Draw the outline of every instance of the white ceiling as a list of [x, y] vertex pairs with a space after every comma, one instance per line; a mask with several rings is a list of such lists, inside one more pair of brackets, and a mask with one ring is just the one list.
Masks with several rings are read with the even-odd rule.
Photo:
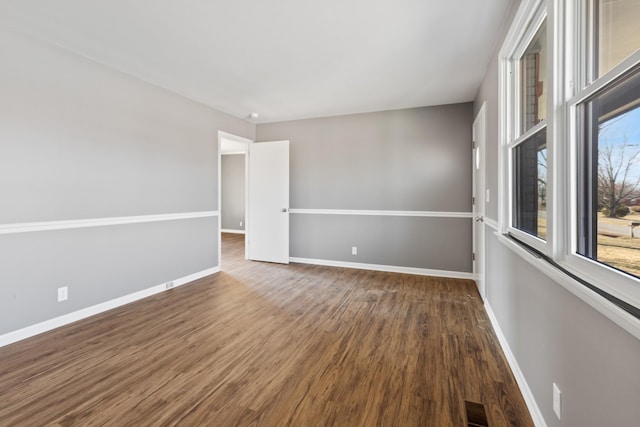
[[249, 112], [259, 112], [259, 118], [249, 120], [256, 123], [472, 101], [477, 93], [511, 0], [102, 0], [0, 0], [0, 20], [13, 26], [105, 64], [248, 121]]

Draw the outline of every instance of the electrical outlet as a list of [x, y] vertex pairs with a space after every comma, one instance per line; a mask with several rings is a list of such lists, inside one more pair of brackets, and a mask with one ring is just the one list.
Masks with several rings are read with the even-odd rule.
[[355, 247], [352, 247], [352, 255], [357, 255], [357, 247], [353, 246]]
[[243, 225], [243, 221], [240, 221], [239, 226], [242, 227]]
[[166, 283], [166, 289], [172, 289], [174, 286], [174, 282], [172, 281]]
[[555, 383], [553, 383], [553, 409], [558, 419], [561, 420], [561, 403], [562, 393], [561, 391]]
[[61, 287], [57, 289], [57, 298], [58, 302], [64, 301], [68, 299], [68, 287], [64, 286], [66, 287]]

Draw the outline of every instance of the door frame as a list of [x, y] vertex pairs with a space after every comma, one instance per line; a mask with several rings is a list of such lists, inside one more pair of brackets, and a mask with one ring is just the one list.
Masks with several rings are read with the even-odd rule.
[[[486, 253], [485, 249], [486, 239], [486, 228], [485, 224], [486, 208], [486, 137], [487, 133], [486, 124], [486, 102], [483, 102], [472, 124], [472, 192], [472, 196], [476, 197], [475, 202], [472, 206], [473, 213], [472, 234], [472, 250], [475, 254], [475, 260], [472, 261], [473, 276], [482, 299], [485, 300], [487, 292], [486, 287]], [[478, 171], [476, 174], [476, 167]]]
[[244, 210], [245, 247], [245, 259], [248, 259], [248, 233], [250, 225], [248, 215], [249, 205], [248, 207], [249, 200], [248, 196], [249, 186], [248, 178], [249, 174], [248, 168], [249, 166], [248, 155], [249, 145], [255, 141], [222, 131], [218, 131], [218, 140], [217, 144], [218, 158], [218, 198], [217, 202], [218, 206], [218, 267], [222, 269], [222, 244], [221, 237], [222, 231], [221, 224], [222, 208], [221, 203], [222, 181], [221, 165], [222, 161], [222, 140], [225, 139], [240, 143], [244, 145], [245, 178], [244, 192], [245, 203]]

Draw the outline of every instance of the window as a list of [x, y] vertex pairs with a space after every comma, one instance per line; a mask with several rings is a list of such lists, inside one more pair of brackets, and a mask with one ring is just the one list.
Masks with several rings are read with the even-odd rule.
[[[576, 123], [583, 123], [575, 132], [577, 163], [576, 192], [577, 196], [576, 240], [576, 254], [634, 278], [640, 277], [640, 229], [635, 229], [640, 223], [640, 214], [631, 202], [640, 196], [640, 65], [627, 60], [640, 48], [640, 34], [637, 30], [637, 23], [640, 18], [640, 0], [592, 0], [591, 13], [585, 13], [584, 19], [589, 20], [585, 58], [593, 58], [590, 66], [587, 60], [583, 65], [586, 81], [576, 98], [584, 98], [575, 104]], [[630, 287], [640, 287], [640, 283], [634, 283], [611, 274], [606, 280], [616, 281], [617, 291], [625, 294], [625, 282]]]
[[638, 31], [638, 20], [640, 16], [640, 0], [600, 0], [593, 2], [593, 21], [595, 34], [592, 33], [593, 53], [597, 59], [594, 64], [598, 66], [595, 72], [596, 77], [602, 76], [637, 50], [640, 46], [640, 35]]
[[[519, 241], [564, 274], [568, 286], [576, 286], [577, 281], [640, 320], [640, 30], [640, 0], [523, 0], [500, 52], [500, 193], [499, 224], [501, 232], [511, 237], [504, 242]], [[591, 304], [616, 320], [624, 319], [604, 301]], [[640, 322], [633, 323], [634, 332], [640, 333]], [[579, 295], [591, 295], [580, 285]]]
[[521, 108], [522, 116], [521, 120], [522, 124], [522, 133], [526, 132], [546, 118], [546, 92], [545, 88], [546, 76], [546, 67], [547, 63], [546, 56], [546, 21], [541, 26], [524, 53], [520, 61], [521, 74], [520, 85], [522, 104]]
[[640, 196], [640, 74], [636, 73], [630, 77], [615, 84], [600, 92], [582, 105], [585, 125], [580, 154], [582, 190], [578, 192], [581, 219], [579, 237], [578, 253], [591, 259], [636, 276], [640, 276], [640, 229], [634, 230], [640, 223], [640, 214], [631, 201]]
[[515, 208], [513, 216], [514, 220], [514, 227], [525, 232], [542, 239], [546, 238], [546, 131], [542, 130], [514, 148], [515, 190], [513, 195]]
[[511, 174], [510, 217], [509, 231], [532, 246], [542, 248], [547, 235], [547, 122], [547, 29], [546, 20], [542, 14], [528, 37], [523, 35], [516, 52], [510, 63], [511, 84], [513, 97], [510, 103], [514, 110], [511, 118], [514, 134], [508, 144]]

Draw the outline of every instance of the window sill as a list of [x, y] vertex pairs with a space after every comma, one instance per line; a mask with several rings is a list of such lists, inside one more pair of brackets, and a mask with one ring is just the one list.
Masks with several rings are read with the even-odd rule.
[[633, 316], [595, 292], [591, 290], [579, 282], [552, 265], [544, 259], [527, 250], [510, 238], [496, 231], [494, 234], [500, 242], [535, 268], [557, 283], [587, 304], [622, 328], [636, 338], [640, 340], [640, 320]]

